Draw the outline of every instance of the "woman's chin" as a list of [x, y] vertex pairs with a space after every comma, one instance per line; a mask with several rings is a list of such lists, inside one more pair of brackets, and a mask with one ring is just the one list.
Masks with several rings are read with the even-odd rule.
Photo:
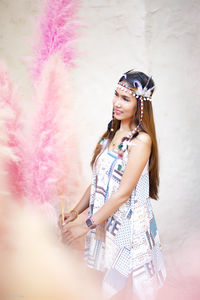
[[117, 120], [122, 121], [128, 119], [130, 118], [125, 118], [125, 117], [120, 115], [116, 115], [113, 117]]
[[118, 120], [122, 120], [123, 118], [122, 114], [114, 114], [114, 118]]

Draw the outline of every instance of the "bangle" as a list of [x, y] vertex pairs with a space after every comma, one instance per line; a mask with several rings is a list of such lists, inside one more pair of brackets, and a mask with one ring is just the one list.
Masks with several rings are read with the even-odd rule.
[[74, 209], [70, 211], [70, 213], [73, 212], [77, 213], [76, 214], [76, 219], [78, 217], [79, 213], [77, 209]]

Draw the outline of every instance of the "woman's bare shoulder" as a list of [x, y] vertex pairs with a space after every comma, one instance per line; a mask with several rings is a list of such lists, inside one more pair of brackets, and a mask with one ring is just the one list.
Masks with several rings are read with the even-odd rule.
[[150, 148], [152, 143], [152, 141], [150, 135], [144, 132], [140, 132], [137, 136], [137, 137], [132, 140], [129, 145], [129, 150], [135, 146], [143, 145], [147, 147], [148, 148]]
[[151, 138], [150, 135], [145, 132], [140, 132], [136, 138], [138, 141], [146, 144], [151, 144], [152, 140], [151, 142]]

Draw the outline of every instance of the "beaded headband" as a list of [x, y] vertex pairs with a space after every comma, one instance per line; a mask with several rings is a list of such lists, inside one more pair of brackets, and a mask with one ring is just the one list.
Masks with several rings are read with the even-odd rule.
[[[147, 100], [152, 101], [151, 98], [152, 98], [151, 95], [152, 90], [156, 87], [155, 86], [151, 87], [152, 88], [147, 89], [148, 84], [151, 78], [150, 76], [149, 78], [144, 88], [143, 88], [141, 83], [137, 80], [134, 80], [133, 82], [133, 86], [135, 87], [131, 87], [127, 84], [123, 82], [118, 82], [117, 87], [118, 88], [122, 89], [121, 90], [129, 93], [136, 97], [137, 99], [142, 97], [144, 99], [142, 100]], [[124, 74], [124, 78], [126, 79], [126, 74]]]
[[119, 88], [123, 91], [128, 92], [128, 93], [133, 95], [134, 96], [138, 99], [138, 98], [143, 97], [143, 100], [147, 100], [152, 101], [151, 98], [151, 96], [147, 97], [146, 95], [145, 97], [145, 92], [142, 92], [144, 93], [140, 95], [137, 90], [137, 94], [135, 90], [136, 89], [134, 89], [130, 87], [126, 84], [122, 82], [120, 82], [117, 84], [117, 88]]

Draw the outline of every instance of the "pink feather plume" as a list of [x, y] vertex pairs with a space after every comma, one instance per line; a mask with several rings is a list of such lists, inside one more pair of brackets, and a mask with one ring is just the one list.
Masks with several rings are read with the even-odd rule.
[[38, 106], [35, 119], [31, 145], [32, 155], [27, 176], [30, 178], [29, 182], [28, 197], [31, 201], [39, 203], [55, 203], [59, 194], [66, 196], [69, 201], [76, 191], [80, 183], [80, 168], [79, 157], [75, 134], [75, 128], [72, 105], [73, 101], [70, 93], [68, 72], [65, 65], [59, 55], [54, 55], [47, 61], [41, 74], [41, 78], [36, 87], [36, 98]]
[[[9, 159], [7, 157], [7, 163], [6, 167], [8, 183], [9, 188], [12, 195], [15, 199], [21, 202], [24, 192], [25, 185], [23, 172], [26, 164], [27, 159], [23, 136], [22, 129], [22, 117], [20, 109], [17, 103], [18, 99], [16, 89], [17, 88], [13, 85], [7, 70], [4, 63], [0, 62], [0, 97], [1, 121], [4, 125], [5, 132], [1, 132], [1, 143], [2, 141], [2, 136], [4, 136], [5, 146], [7, 150], [7, 153], [11, 153]], [[2, 143], [1, 146], [2, 149]]]
[[[77, 30], [81, 25], [76, 21], [76, 13], [78, 9], [79, 5], [79, 0], [45, 0], [44, 5], [41, 9], [39, 6], [39, 10], [42, 10], [41, 16], [39, 18], [37, 31], [33, 46], [34, 52], [34, 58], [30, 66], [30, 69], [33, 79], [38, 80], [45, 62], [47, 61], [50, 56], [56, 53], [59, 53], [64, 63], [68, 66], [73, 66], [75, 57], [77, 52], [74, 47], [75, 41], [78, 35]], [[39, 3], [40, 7], [41, 5], [40, 1]]]

